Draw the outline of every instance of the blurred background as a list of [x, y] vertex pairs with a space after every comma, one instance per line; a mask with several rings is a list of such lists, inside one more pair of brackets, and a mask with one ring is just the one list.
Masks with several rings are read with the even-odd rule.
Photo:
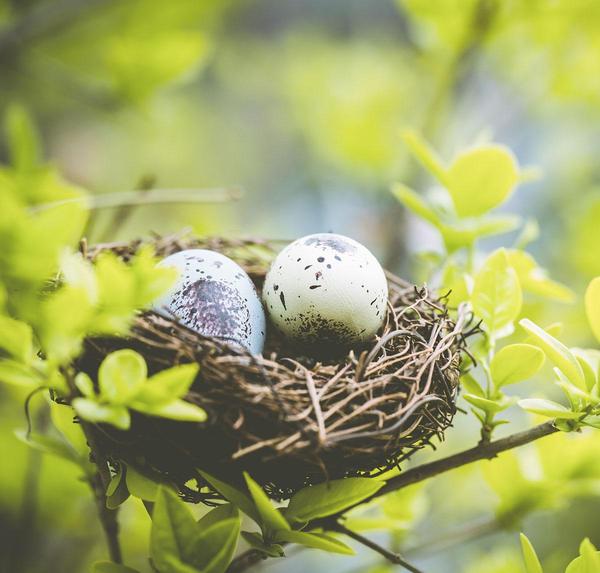
[[[88, 190], [101, 203], [103, 194], [147, 188], [243, 190], [240, 199], [192, 205], [146, 205], [120, 215], [113, 209], [95, 209], [86, 233], [90, 242], [118, 240], [191, 228], [197, 233], [291, 239], [310, 232], [331, 231], [350, 235], [370, 247], [389, 268], [418, 282], [428, 261], [443, 249], [434, 231], [408, 216], [388, 190], [394, 181], [403, 181], [423, 191], [431, 182], [411, 158], [399, 134], [408, 127], [421, 131], [447, 161], [462, 147], [488, 139], [511, 146], [522, 166], [538, 166], [544, 176], [520, 189], [502, 209], [539, 220], [541, 235], [529, 249], [543, 265], [580, 295], [588, 279], [600, 273], [600, 3], [593, 0], [189, 0], [0, 0], [0, 112], [16, 102], [28, 108], [40, 131], [45, 156], [70, 181]], [[372, 537], [401, 549], [428, 572], [507, 573], [521, 570], [517, 531], [526, 530], [550, 572], [562, 571], [585, 535], [600, 545], [600, 438], [592, 435], [559, 435], [520, 451], [433, 481], [388, 501], [385, 532], [374, 526]], [[91, 562], [105, 553], [89, 491], [67, 462], [29, 452], [12, 431], [24, 427], [23, 392], [0, 387], [0, 569], [5, 572], [89, 572]], [[262, 566], [265, 572], [324, 571], [384, 573], [389, 567], [359, 548], [359, 558], [340, 558], [309, 551]], [[570, 344], [591, 345], [581, 306], [541, 303], [528, 300], [527, 313], [543, 322], [564, 321], [564, 339]], [[127, 563], [147, 572], [148, 518], [132, 499], [122, 510], [123, 538]], [[444, 455], [476, 442], [478, 429], [471, 416], [459, 415], [442, 448]], [[521, 392], [545, 392], [543, 377]], [[484, 251], [513, 240], [511, 236], [482, 244]], [[532, 423], [521, 412], [510, 413], [515, 425]], [[0, 158], [7, 159], [6, 142], [0, 142]]]

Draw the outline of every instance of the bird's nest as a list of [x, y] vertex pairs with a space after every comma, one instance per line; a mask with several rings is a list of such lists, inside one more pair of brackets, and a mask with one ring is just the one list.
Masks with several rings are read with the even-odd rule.
[[[284, 498], [305, 485], [348, 476], [372, 476], [391, 469], [436, 438], [441, 440], [455, 413], [461, 355], [465, 347], [469, 316], [459, 308], [452, 319], [443, 301], [424, 288], [418, 288], [388, 273], [389, 301], [385, 325], [368, 345], [326, 358], [303, 356], [303, 351], [286, 346], [274, 329], [270, 327], [263, 356], [253, 356], [216, 339], [206, 338], [173, 321], [148, 311], [137, 316], [127, 338], [90, 338], [75, 366], [95, 379], [100, 362], [108, 353], [121, 348], [133, 348], [144, 356], [150, 374], [181, 363], [198, 362], [201, 370], [185, 399], [204, 408], [209, 416], [206, 423], [177, 422], [133, 413], [131, 429], [123, 432], [102, 424], [94, 428], [97, 445], [113, 464], [124, 462], [160, 480], [175, 484], [188, 500], [209, 502], [219, 496], [208, 490], [197, 470], [204, 470], [232, 484], [239, 483], [242, 471], [247, 470], [274, 498]], [[270, 262], [278, 249], [268, 241], [176, 238], [153, 238], [152, 242], [159, 258], [187, 248], [206, 248], [224, 253], [245, 268], [259, 291]], [[85, 254], [93, 261], [100, 252], [110, 250], [127, 261], [144, 242], [136, 241], [128, 244], [106, 244], [86, 249]]]

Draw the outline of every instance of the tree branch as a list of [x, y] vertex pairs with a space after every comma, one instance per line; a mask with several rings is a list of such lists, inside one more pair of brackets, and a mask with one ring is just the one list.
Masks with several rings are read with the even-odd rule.
[[369, 539], [347, 528], [343, 525], [337, 522], [332, 524], [329, 529], [343, 534], [383, 556], [388, 561], [392, 563], [403, 567], [411, 573], [423, 573], [423, 572], [404, 560], [401, 555], [390, 551]]
[[[391, 479], [373, 496], [326, 518], [314, 520], [306, 526], [306, 530], [330, 527], [348, 511], [357, 506], [389, 493], [426, 480], [460, 467], [485, 459], [492, 459], [502, 452], [517, 448], [557, 432], [552, 420], [531, 428], [487, 443], [481, 443], [471, 448], [447, 457], [412, 468]], [[254, 550], [249, 550], [234, 560], [228, 569], [228, 573], [241, 573], [261, 561], [265, 557], [260, 553]]]

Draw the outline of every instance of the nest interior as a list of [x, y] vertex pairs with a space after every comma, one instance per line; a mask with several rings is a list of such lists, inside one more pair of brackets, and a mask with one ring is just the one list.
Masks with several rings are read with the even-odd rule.
[[[133, 348], [145, 357], [150, 374], [180, 363], [199, 362], [199, 374], [185, 399], [206, 409], [209, 420], [203, 424], [176, 422], [134, 413], [128, 432], [101, 425], [94, 426], [97, 444], [114, 464], [124, 461], [141, 471], [175, 484], [187, 500], [209, 502], [219, 495], [207, 489], [197, 470], [204, 470], [232, 484], [240, 482], [242, 471], [247, 471], [275, 498], [284, 499], [303, 486], [341, 477], [375, 475], [393, 468], [418, 450], [441, 438], [454, 417], [460, 364], [469, 317], [459, 310], [452, 319], [445, 305], [424, 288], [418, 288], [388, 273], [389, 297], [386, 322], [374, 340], [368, 345], [328, 357], [306, 355], [305, 350], [287, 346], [274, 328], [270, 328], [263, 356], [252, 356], [221, 341], [202, 336], [173, 321], [148, 311], [137, 316], [128, 338], [89, 338], [75, 366], [95, 379], [101, 361], [108, 353], [121, 348]], [[208, 248], [229, 255], [247, 271], [259, 290], [277, 247], [266, 241], [155, 237], [152, 242], [159, 258], [187, 248]], [[144, 242], [136, 241], [128, 244], [105, 244], [84, 250], [92, 261], [103, 251], [110, 250], [127, 261]]]

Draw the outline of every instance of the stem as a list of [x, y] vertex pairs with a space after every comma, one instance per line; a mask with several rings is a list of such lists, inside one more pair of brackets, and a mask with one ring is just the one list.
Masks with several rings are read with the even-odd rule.
[[390, 562], [401, 566], [412, 573], [423, 573], [423, 572], [404, 560], [399, 554], [390, 551], [369, 539], [347, 528], [343, 524], [335, 523], [329, 528], [353, 539], [359, 543], [381, 555]]

